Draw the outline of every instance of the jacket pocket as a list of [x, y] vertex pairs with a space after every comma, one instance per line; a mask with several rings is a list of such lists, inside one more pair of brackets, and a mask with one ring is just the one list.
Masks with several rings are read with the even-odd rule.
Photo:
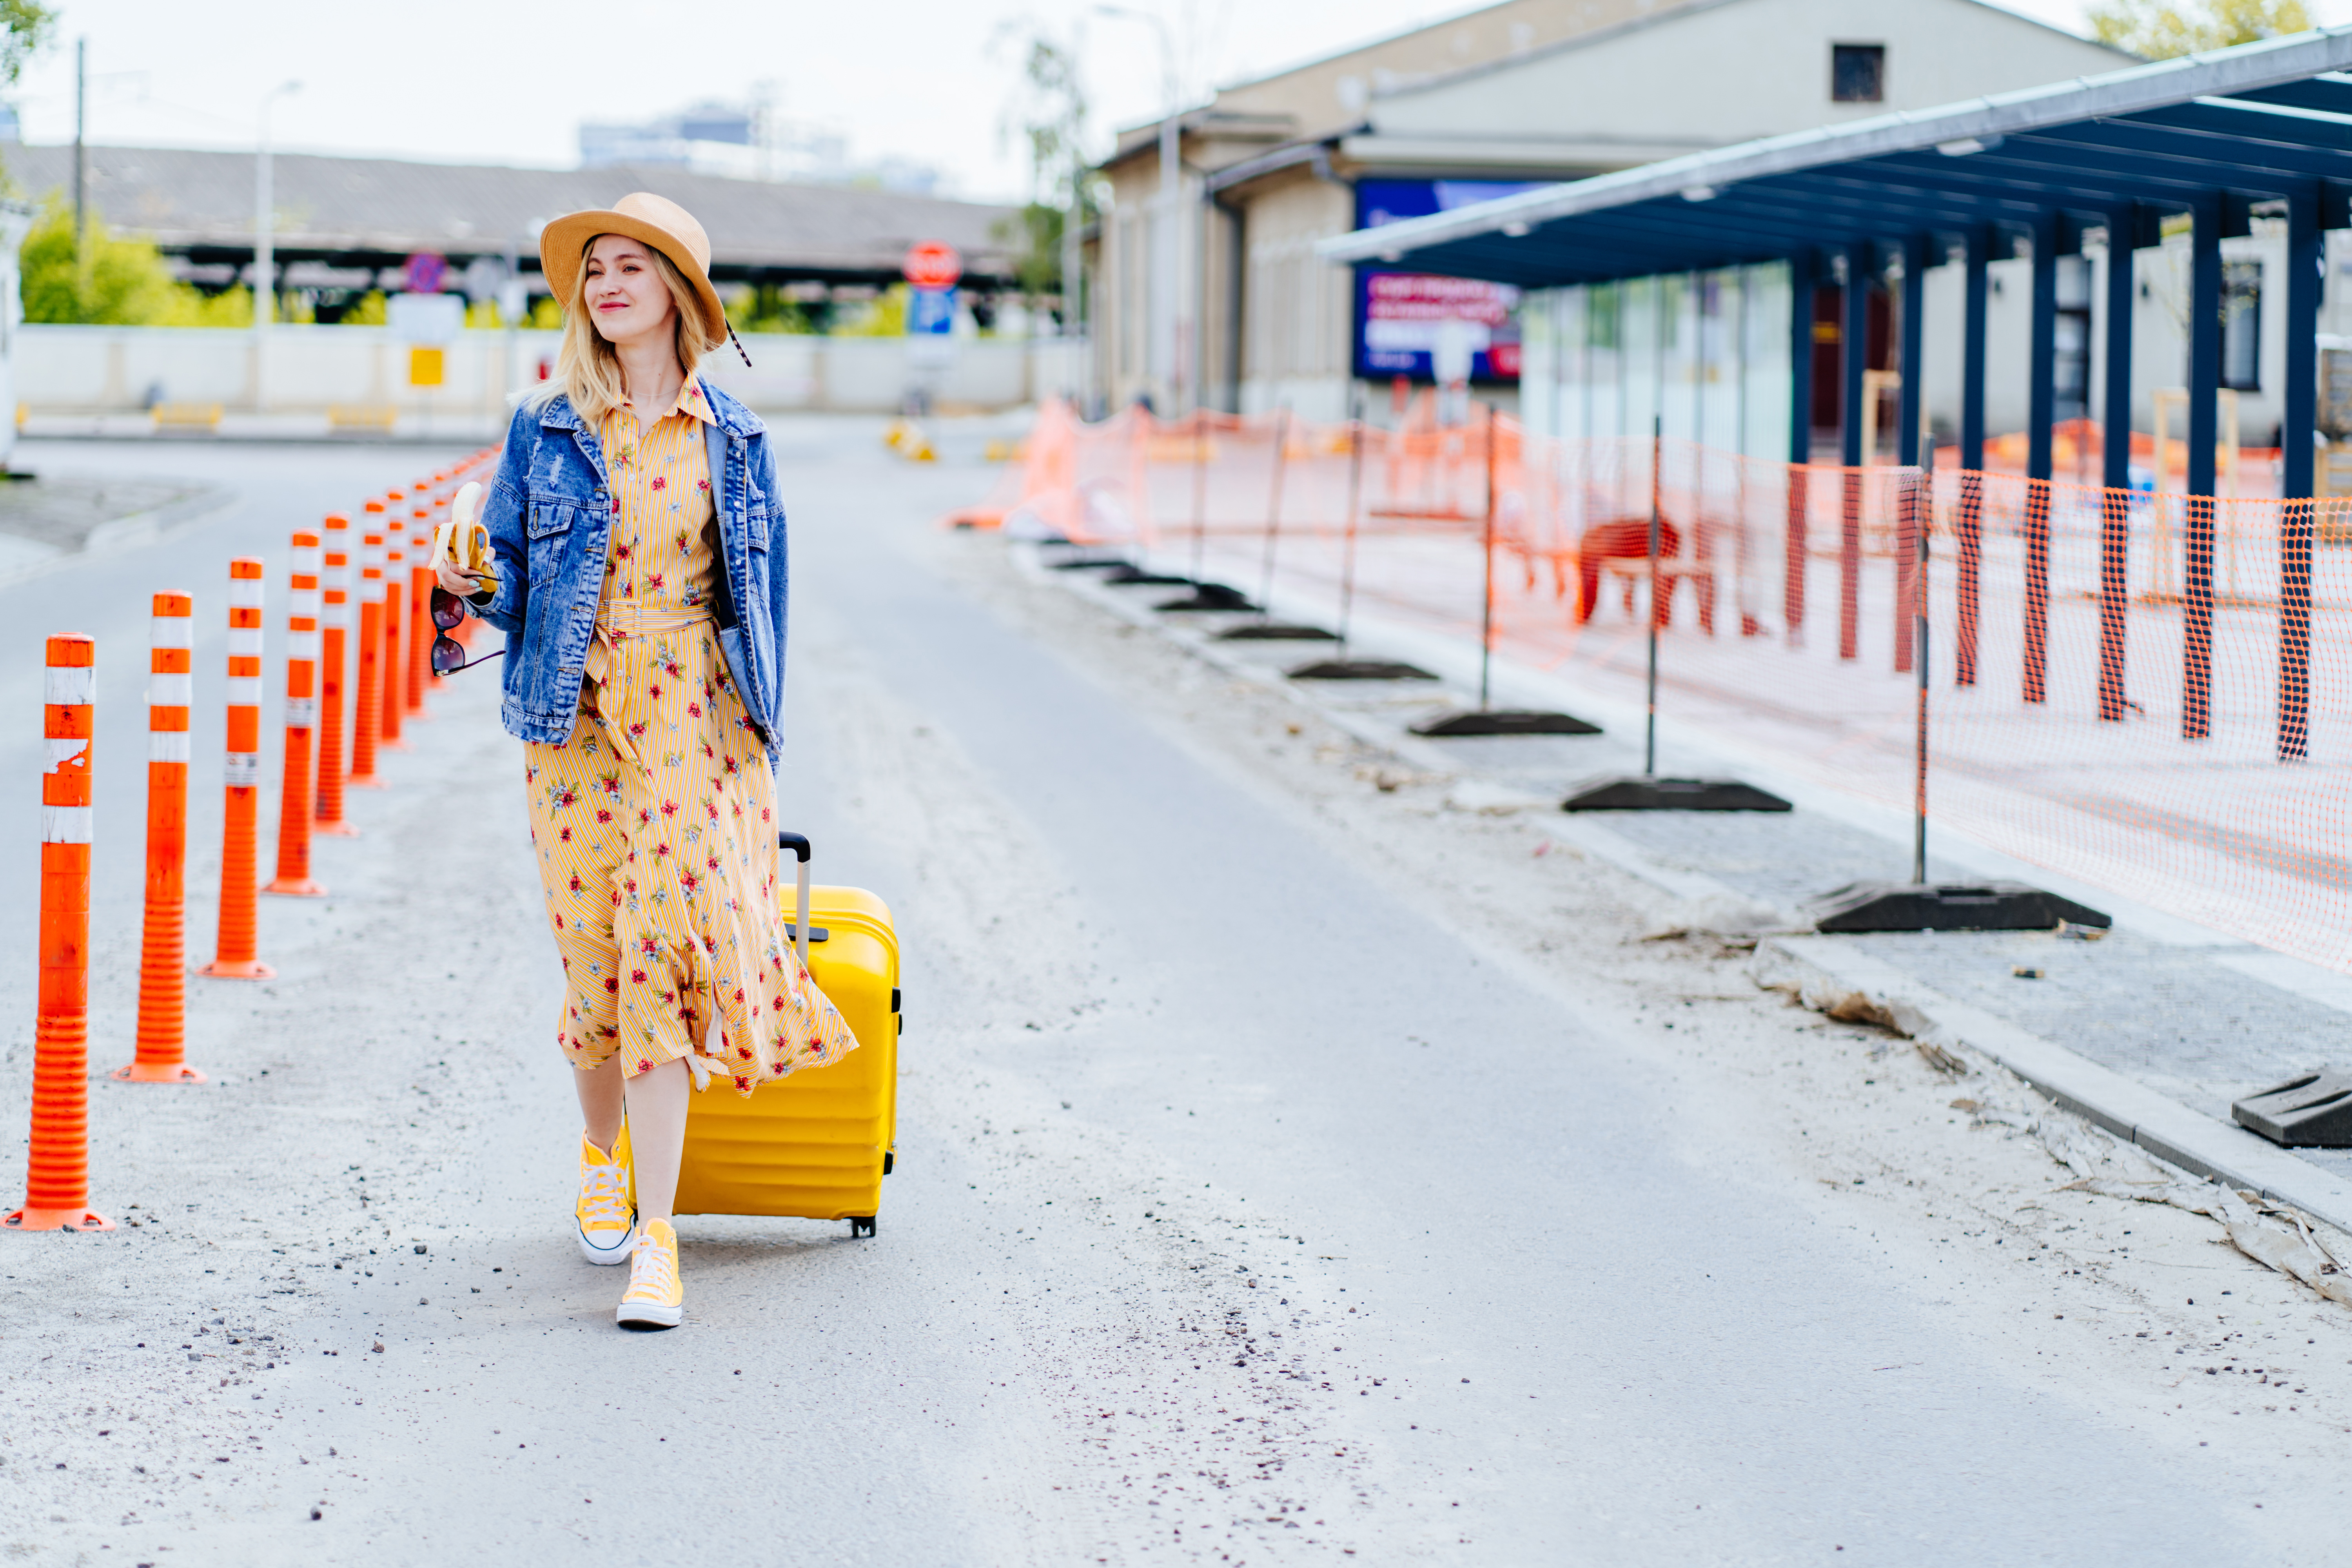
[[562, 579], [578, 509], [573, 504], [534, 502], [526, 513], [525, 523], [528, 576], [535, 596]]

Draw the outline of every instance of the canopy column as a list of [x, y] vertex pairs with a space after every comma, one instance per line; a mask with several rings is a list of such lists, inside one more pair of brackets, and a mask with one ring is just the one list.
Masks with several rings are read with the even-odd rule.
[[1843, 478], [1840, 551], [1839, 659], [1851, 661], [1858, 657], [1860, 575], [1863, 491], [1861, 468], [1869, 455], [1862, 450], [1862, 408], [1865, 384], [1869, 285], [1876, 251], [1875, 243], [1864, 242], [1846, 247], [1841, 345], [1842, 390], [1841, 420]]
[[2051, 492], [2054, 399], [2056, 310], [2055, 289], [2060, 220], [2055, 211], [2038, 214], [2032, 226], [2031, 324], [2029, 359], [2027, 491], [2024, 524], [2025, 564], [2021, 698], [2037, 704], [2046, 700]]
[[1973, 686], [1977, 680], [1981, 564], [1988, 270], [1992, 237], [1990, 226], [1972, 226], [1964, 236], [1962, 371], [1959, 417], [1959, 495], [1955, 519], [1957, 572], [1954, 639], [1955, 685]]
[[[1925, 389], [1923, 373], [1924, 284], [1928, 251], [1927, 237], [1918, 234], [1905, 238], [1901, 250], [1903, 277], [1898, 331], [1899, 392], [1896, 447], [1898, 464], [1906, 468], [1920, 467]], [[1894, 611], [1894, 669], [1900, 674], [1913, 669], [1916, 637], [1913, 618], [1925, 586], [1920, 575], [1923, 561], [1920, 538], [1922, 490], [1919, 485], [1898, 481], [1895, 586]]]
[[2310, 500], [2314, 489], [2316, 356], [2315, 336], [2323, 246], [2316, 189], [2307, 185], [2288, 195], [2281, 432], [2281, 589], [2280, 593], [2278, 754], [2281, 760], [2301, 760], [2307, 754], [2314, 516]]
[[1806, 600], [1807, 539], [1809, 465], [1811, 461], [1811, 420], [1815, 266], [1811, 252], [1801, 252], [1788, 258], [1790, 283], [1790, 448], [1784, 535], [1784, 625], [1787, 640], [1791, 647], [1802, 646]]
[[2101, 516], [2097, 714], [2103, 721], [2122, 721], [2127, 711], [2126, 690], [2126, 616], [2128, 608], [2129, 464], [2131, 443], [2133, 313], [2136, 290], [2134, 237], [2137, 209], [2126, 204], [2109, 211], [2104, 309]]
[[2189, 311], [2183, 566], [2183, 738], [2196, 741], [2210, 737], [2212, 673], [2213, 576], [2216, 516], [2218, 415], [2221, 324], [2221, 198], [2209, 192], [2193, 203]]

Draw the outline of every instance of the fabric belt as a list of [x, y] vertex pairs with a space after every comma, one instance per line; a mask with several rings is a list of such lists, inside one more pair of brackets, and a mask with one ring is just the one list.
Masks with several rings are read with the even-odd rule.
[[713, 612], [708, 607], [683, 609], [648, 606], [630, 602], [601, 605], [594, 623], [594, 635], [587, 651], [584, 671], [587, 679], [601, 685], [610, 671], [610, 652], [619, 640], [688, 630], [702, 625], [715, 625]]
[[678, 609], [648, 606], [627, 601], [600, 605], [595, 623], [596, 636], [607, 639], [682, 631], [714, 619], [712, 611], [707, 607]]

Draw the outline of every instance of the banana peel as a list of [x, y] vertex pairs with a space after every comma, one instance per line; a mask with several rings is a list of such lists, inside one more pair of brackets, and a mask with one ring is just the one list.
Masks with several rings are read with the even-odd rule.
[[476, 575], [478, 593], [493, 593], [499, 586], [487, 527], [478, 521], [484, 496], [483, 486], [471, 480], [459, 489], [450, 503], [446, 519], [436, 528], [431, 560], [435, 568], [446, 564]]

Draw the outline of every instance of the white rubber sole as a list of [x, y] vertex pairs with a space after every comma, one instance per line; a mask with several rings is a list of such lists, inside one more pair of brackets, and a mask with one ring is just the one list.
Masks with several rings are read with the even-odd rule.
[[616, 1310], [615, 1321], [617, 1326], [669, 1328], [678, 1326], [682, 1320], [682, 1305], [666, 1306], [650, 1303], [624, 1301]]
[[608, 1249], [593, 1244], [586, 1234], [579, 1230], [575, 1224], [575, 1239], [582, 1256], [590, 1264], [599, 1266], [614, 1266], [628, 1263], [631, 1258], [637, 1231], [635, 1224]]

